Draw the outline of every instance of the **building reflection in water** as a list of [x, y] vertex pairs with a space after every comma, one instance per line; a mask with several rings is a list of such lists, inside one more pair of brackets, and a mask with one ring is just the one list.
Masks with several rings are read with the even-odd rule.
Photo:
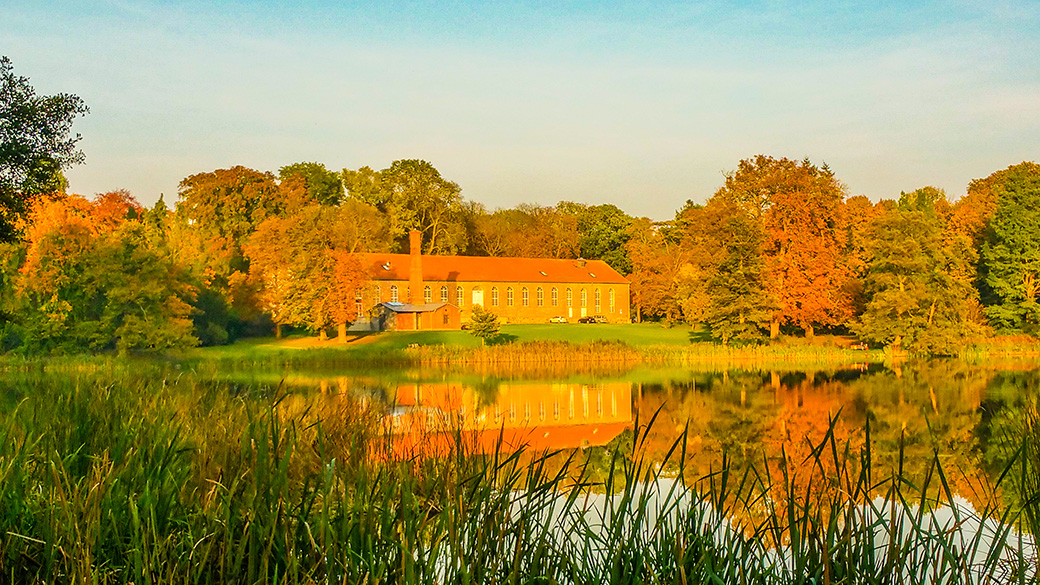
[[404, 452], [414, 450], [422, 440], [422, 448], [444, 449], [460, 439], [478, 450], [488, 452], [500, 446], [510, 452], [522, 448], [534, 451], [604, 446], [632, 425], [632, 384], [628, 382], [580, 383], [540, 383], [516, 382], [496, 384], [487, 388], [464, 386], [458, 382], [398, 384], [395, 407], [386, 420], [394, 437], [395, 451]]

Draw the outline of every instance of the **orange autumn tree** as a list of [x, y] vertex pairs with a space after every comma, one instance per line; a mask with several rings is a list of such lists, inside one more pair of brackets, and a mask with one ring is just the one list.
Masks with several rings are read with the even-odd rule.
[[333, 324], [337, 327], [339, 340], [345, 343], [347, 325], [357, 317], [356, 301], [357, 291], [365, 285], [365, 275], [353, 252], [365, 250], [365, 241], [357, 241], [358, 232], [350, 227], [353, 219], [349, 209], [312, 204], [287, 217], [273, 217], [264, 221], [246, 243], [244, 249], [250, 261], [252, 274], [261, 284], [260, 294], [265, 309], [272, 317], [278, 335], [282, 325], [304, 326], [316, 331], [324, 339], [326, 329]]
[[741, 161], [737, 170], [727, 176], [724, 186], [717, 192], [716, 197], [730, 201], [759, 223], [765, 236], [763, 248], [769, 287], [777, 303], [770, 325], [770, 336], [776, 338], [781, 323], [801, 327], [810, 338], [818, 326], [832, 326], [844, 323], [852, 316], [852, 304], [848, 288], [850, 273], [845, 261], [846, 236], [843, 209], [845, 189], [826, 165], [818, 167], [805, 160], [799, 162], [760, 155]]

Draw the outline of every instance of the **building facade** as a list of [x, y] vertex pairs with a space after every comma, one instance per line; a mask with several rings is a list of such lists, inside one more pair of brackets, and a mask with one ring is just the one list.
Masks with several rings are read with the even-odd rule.
[[[424, 256], [419, 253], [419, 232], [412, 232], [410, 254], [387, 254], [371, 253], [358, 255], [369, 282], [365, 289], [359, 290], [356, 305], [359, 317], [363, 319], [372, 314], [373, 308], [406, 305], [417, 307], [447, 304], [458, 309], [458, 321], [451, 317], [450, 327], [437, 318], [427, 320], [434, 329], [458, 328], [458, 323], [468, 321], [474, 305], [480, 305], [496, 314], [502, 323], [544, 323], [557, 316], [574, 323], [582, 317], [601, 316], [609, 323], [630, 323], [630, 289], [628, 280], [604, 262], [597, 260], [455, 256]], [[419, 319], [412, 321], [422, 327], [427, 321]]]

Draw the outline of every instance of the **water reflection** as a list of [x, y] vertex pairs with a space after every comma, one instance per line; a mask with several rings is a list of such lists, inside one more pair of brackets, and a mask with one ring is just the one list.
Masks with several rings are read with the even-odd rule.
[[460, 429], [481, 450], [493, 449], [500, 439], [505, 449], [586, 449], [588, 458], [601, 457], [597, 452], [619, 445], [622, 434], [657, 414], [641, 445], [648, 457], [662, 459], [682, 432], [688, 433], [684, 473], [698, 478], [718, 469], [724, 452], [736, 467], [758, 464], [796, 468], [812, 460], [812, 449], [831, 431], [838, 446], [854, 456], [865, 446], [867, 425], [871, 433], [871, 466], [876, 476], [902, 474], [910, 480], [924, 475], [936, 459], [950, 475], [951, 488], [977, 503], [992, 492], [992, 481], [1007, 461], [1007, 441], [1017, 415], [1037, 401], [1038, 373], [1035, 363], [975, 365], [955, 360], [937, 360], [893, 367], [877, 365], [814, 371], [757, 370], [675, 371], [636, 370], [602, 377], [560, 374], [558, 381], [513, 379], [456, 373], [400, 372], [339, 377], [321, 381], [319, 402], [334, 401], [335, 390], [363, 394], [384, 405], [385, 419], [401, 450], [448, 441], [448, 429]]

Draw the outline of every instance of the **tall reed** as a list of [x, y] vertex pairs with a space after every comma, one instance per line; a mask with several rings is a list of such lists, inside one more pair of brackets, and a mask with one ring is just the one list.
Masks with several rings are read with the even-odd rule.
[[299, 400], [279, 387], [232, 385], [194, 374], [153, 378], [122, 372], [54, 377], [43, 371], [0, 384], [0, 581], [15, 583], [759, 583], [1037, 583], [1036, 547], [1014, 527], [1035, 525], [1036, 468], [1017, 464], [1035, 455], [1035, 443], [1020, 445], [994, 488], [1012, 482], [1025, 494], [1026, 512], [993, 504], [975, 512], [956, 497], [936, 456], [923, 482], [914, 486], [901, 471], [882, 478], [872, 463], [871, 439], [856, 451], [829, 432], [804, 459], [736, 468], [727, 457], [706, 477], [690, 478], [659, 471], [685, 467], [687, 433], [681, 434], [662, 461], [647, 458], [646, 440], [656, 420], [636, 421], [629, 443], [615, 448], [600, 481], [585, 452], [538, 453], [479, 450], [462, 432], [454, 433], [447, 452], [420, 440], [402, 454], [381, 423], [384, 413], [370, 399], [349, 396], [319, 404]]

